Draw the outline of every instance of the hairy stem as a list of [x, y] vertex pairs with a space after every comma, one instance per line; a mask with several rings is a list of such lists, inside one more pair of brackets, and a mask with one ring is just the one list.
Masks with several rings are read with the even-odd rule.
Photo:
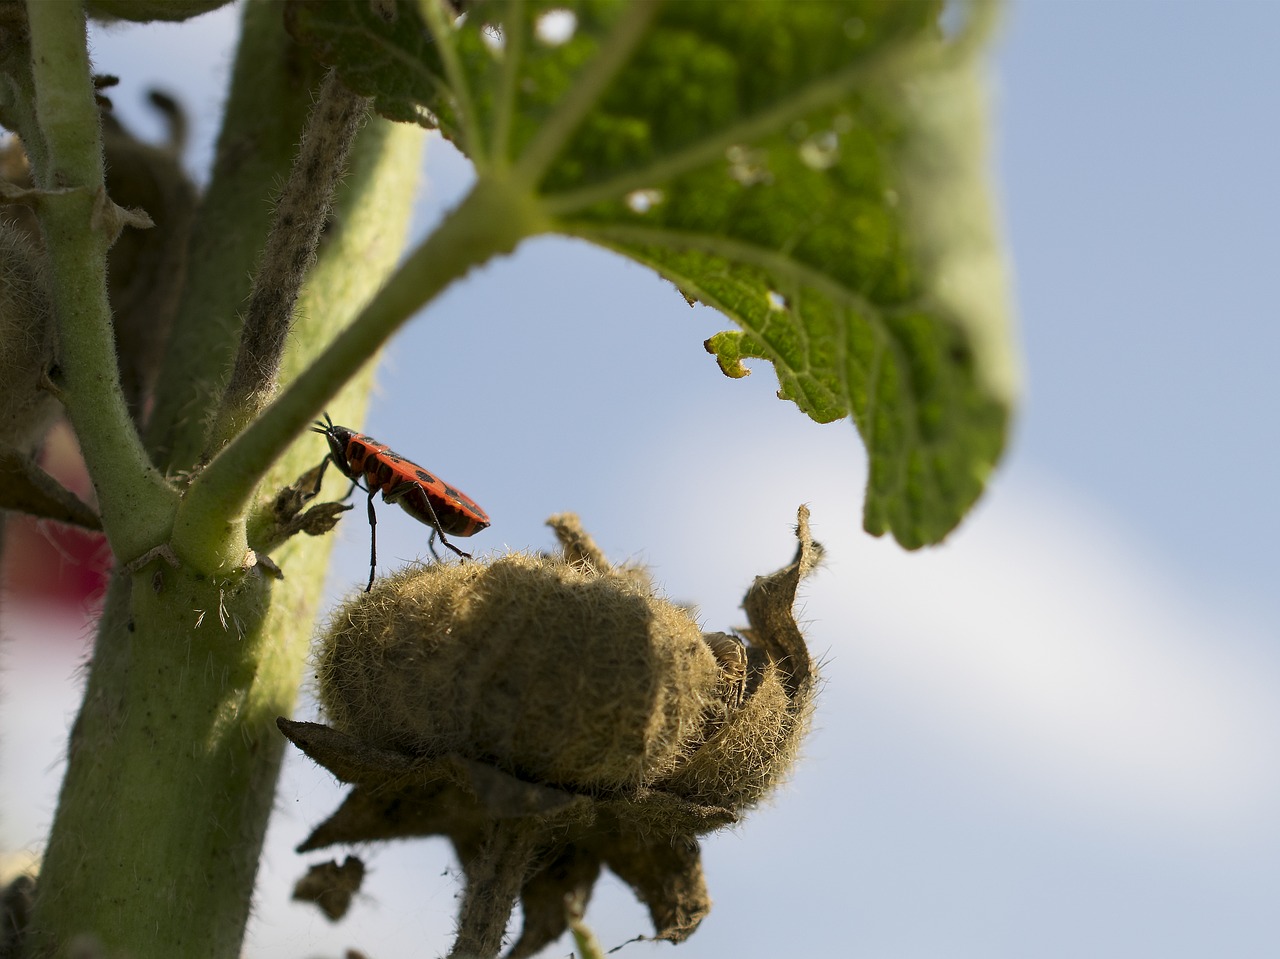
[[279, 450], [314, 420], [329, 400], [419, 308], [479, 264], [512, 251], [520, 240], [548, 228], [533, 197], [506, 180], [483, 177], [429, 238], [413, 252], [349, 327], [243, 432], [226, 447], [194, 481], [180, 509], [175, 527], [175, 543], [181, 540], [202, 549], [224, 548], [220, 563], [234, 565], [248, 544], [228, 541], [221, 545], [209, 539], [202, 530], [214, 530], [218, 519], [243, 515], [262, 476], [278, 455]]
[[494, 819], [478, 851], [463, 863], [466, 879], [466, 885], [459, 913], [458, 927], [449, 959], [493, 959], [501, 949], [506, 928], [531, 866], [540, 830], [525, 818]]
[[[296, 536], [273, 554], [288, 576], [280, 582], [258, 575], [216, 576], [190, 563], [176, 570], [158, 563], [133, 577], [119, 575], [112, 584], [89, 671], [88, 688], [69, 743], [67, 770], [42, 866], [31, 930], [30, 958], [61, 957], [82, 934], [94, 937], [105, 955], [147, 959], [235, 959], [239, 954], [282, 751], [274, 719], [292, 712], [333, 538]], [[360, 309], [400, 258], [421, 158], [422, 130], [376, 120], [364, 127], [351, 153], [351, 172], [338, 194], [335, 225], [324, 237], [315, 269], [301, 292], [300, 314], [279, 374], [286, 383], [321, 352], [349, 316]], [[264, 205], [276, 167], [256, 164], [263, 127], [245, 90], [234, 93], [220, 144], [220, 168], [234, 175], [207, 200], [203, 214], [209, 248], [223, 250], [216, 266], [251, 261], [267, 222], [246, 219], [245, 210]], [[264, 74], [242, 67], [268, 64], [277, 94], [306, 64], [278, 54], [289, 49], [275, 3], [250, 2], [234, 82]], [[203, 314], [188, 302], [187, 330], [210, 331], [203, 358], [190, 339], [183, 346], [184, 376], [206, 383], [219, 381], [232, 354], [216, 346], [236, 333], [223, 326], [222, 291], [210, 284]], [[312, 447], [283, 445], [265, 483], [283, 485], [314, 459]], [[182, 451], [204, 442], [202, 424], [169, 407], [158, 408]], [[361, 407], [371, 379], [367, 369], [337, 401], [349, 414]], [[208, 394], [171, 389], [162, 400], [190, 402]], [[307, 100], [298, 114], [289, 139], [296, 139]], [[213, 236], [215, 223], [227, 227], [227, 236]], [[211, 541], [228, 535], [205, 529]]]
[[239, 349], [213, 430], [211, 451], [217, 450], [238, 433], [265, 406], [275, 392], [281, 360], [303, 279], [315, 261], [315, 252], [330, 210], [335, 187], [344, 173], [351, 146], [367, 111], [369, 100], [349, 91], [332, 70], [322, 85], [317, 102], [310, 115], [291, 173], [276, 207], [275, 216], [243, 324]]
[[58, 387], [97, 491], [103, 525], [116, 555], [127, 561], [166, 540], [177, 496], [150, 462], [131, 420], [120, 385], [106, 284], [106, 254], [120, 226], [119, 212], [105, 193], [101, 130], [88, 61], [85, 14], [80, 3], [32, 3], [28, 4], [32, 75], [36, 97], [36, 114], [45, 151], [45, 166], [35, 171], [37, 186], [47, 191], [39, 206], [51, 266], [52, 286], [59, 331]]

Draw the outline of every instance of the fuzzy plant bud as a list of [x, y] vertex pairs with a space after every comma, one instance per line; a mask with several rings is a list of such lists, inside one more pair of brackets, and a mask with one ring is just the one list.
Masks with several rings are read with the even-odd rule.
[[753, 583], [743, 602], [750, 627], [736, 633], [702, 632], [689, 610], [663, 599], [640, 567], [613, 567], [571, 514], [550, 521], [563, 550], [556, 556], [505, 555], [494, 560], [411, 568], [356, 596], [335, 613], [318, 651], [317, 686], [329, 725], [278, 720], [278, 727], [300, 748], [354, 788], [342, 804], [298, 849], [441, 834], [452, 841], [466, 881], [452, 956], [496, 957], [515, 902], [523, 905], [524, 929], [505, 954], [510, 959], [533, 956], [567, 929], [566, 901], [585, 903], [602, 868], [608, 868], [630, 886], [649, 909], [658, 938], [678, 943], [691, 935], [710, 908], [697, 836], [734, 822], [788, 773], [809, 722], [817, 676], [792, 610], [798, 584], [821, 557], [802, 507], [797, 528], [799, 548], [792, 564]]
[[509, 773], [578, 790], [613, 789], [646, 785], [671, 774], [697, 746], [711, 712], [720, 670], [696, 623], [681, 609], [627, 577], [546, 558], [513, 553], [490, 563], [438, 564], [399, 573], [341, 609], [322, 645], [318, 673], [321, 702], [335, 729], [355, 732], [374, 745], [430, 754], [451, 753], [491, 763]]

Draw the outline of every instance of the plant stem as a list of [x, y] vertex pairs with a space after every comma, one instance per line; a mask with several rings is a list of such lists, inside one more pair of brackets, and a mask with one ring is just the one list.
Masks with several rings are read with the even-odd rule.
[[51, 266], [53, 292], [59, 331], [59, 377], [63, 401], [96, 488], [103, 525], [116, 556], [128, 561], [166, 539], [178, 495], [150, 462], [128, 412], [119, 379], [106, 285], [106, 253], [115, 237], [114, 210], [104, 188], [101, 130], [88, 61], [85, 14], [80, 3], [28, 3], [32, 67], [38, 120], [47, 164], [37, 172], [37, 186], [52, 192], [41, 198], [40, 214]]
[[210, 450], [219, 449], [253, 419], [275, 392], [282, 356], [292, 323], [298, 295], [306, 274], [315, 261], [317, 246], [332, 204], [333, 193], [346, 169], [347, 158], [358, 130], [367, 113], [369, 100], [347, 90], [334, 71], [329, 71], [310, 115], [296, 159], [276, 208], [263, 259], [246, 313], [236, 360], [211, 435]]
[[251, 293], [252, 279], [261, 264], [272, 215], [272, 193], [287, 179], [312, 101], [312, 93], [324, 74], [286, 35], [277, 3], [253, 0], [244, 6], [241, 36], [209, 186], [203, 196], [189, 245], [186, 281], [156, 391], [156, 404], [146, 430], [147, 445], [159, 465], [170, 472], [195, 468], [207, 446], [207, 431], [240, 340], [240, 314]]
[[477, 853], [464, 862], [466, 885], [459, 915], [458, 928], [449, 959], [493, 959], [501, 949], [506, 928], [530, 868], [540, 832], [539, 827], [523, 817], [493, 820]]
[[[63, 956], [70, 940], [85, 932], [99, 940], [105, 954], [140, 959], [233, 959], [239, 954], [282, 751], [274, 719], [292, 712], [333, 538], [298, 536], [273, 553], [288, 577], [270, 583], [257, 573], [222, 580], [185, 568], [151, 567], [145, 574], [113, 580], [89, 672], [88, 690], [73, 732], [67, 770], [38, 885], [31, 957]], [[286, 382], [321, 351], [345, 320], [367, 300], [400, 257], [419, 166], [423, 131], [378, 120], [364, 128], [351, 154], [351, 172], [338, 196], [338, 225], [325, 236], [316, 268], [301, 292], [300, 313], [280, 375]], [[312, 448], [286, 446], [264, 482], [283, 485], [314, 460]], [[245, 21], [283, 37], [273, 4], [250, 4]], [[349, 411], [362, 403], [372, 377], [367, 368], [340, 400]], [[256, 183], [253, 202], [260, 203], [266, 186]], [[221, 372], [219, 353], [204, 358]]]

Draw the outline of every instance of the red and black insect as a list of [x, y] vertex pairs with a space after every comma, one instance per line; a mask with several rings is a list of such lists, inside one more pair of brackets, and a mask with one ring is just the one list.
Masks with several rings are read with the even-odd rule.
[[326, 436], [330, 449], [316, 482], [317, 493], [330, 461], [353, 483], [347, 497], [358, 487], [367, 492], [368, 517], [371, 531], [370, 577], [366, 592], [372, 587], [376, 564], [376, 519], [373, 502], [376, 493], [381, 490], [384, 502], [397, 504], [416, 519], [433, 528], [428, 546], [438, 560], [433, 543], [437, 534], [444, 545], [460, 557], [467, 558], [471, 556], [449, 542], [445, 534], [468, 537], [488, 527], [491, 522], [485, 511], [466, 495], [423, 468], [401, 456], [372, 437], [333, 423], [326, 412], [323, 421], [317, 421], [311, 430]]

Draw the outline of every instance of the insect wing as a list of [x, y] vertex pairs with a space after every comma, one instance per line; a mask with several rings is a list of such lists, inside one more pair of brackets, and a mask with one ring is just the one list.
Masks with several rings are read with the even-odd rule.
[[414, 518], [428, 525], [439, 528], [444, 534], [467, 537], [488, 527], [489, 521], [483, 510], [468, 497], [415, 464], [405, 461], [397, 465], [401, 485], [390, 495], [384, 494], [384, 500], [397, 503]]

